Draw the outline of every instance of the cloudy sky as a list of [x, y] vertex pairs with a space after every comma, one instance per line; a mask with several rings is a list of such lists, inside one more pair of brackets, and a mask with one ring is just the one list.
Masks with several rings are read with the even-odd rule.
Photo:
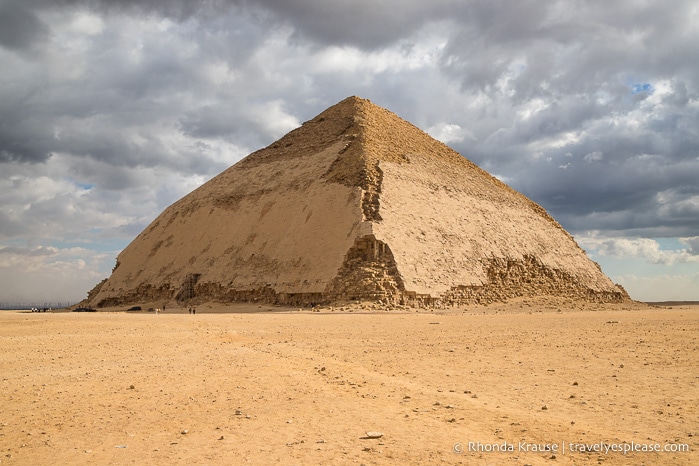
[[699, 300], [699, 7], [695, 1], [621, 0], [498, 1], [477, 0], [0, 0], [0, 301], [77, 301], [112, 270], [116, 255], [168, 205], [256, 149], [266, 145], [350, 94], [368, 98], [420, 127], [545, 207], [616, 282], [640, 300]]

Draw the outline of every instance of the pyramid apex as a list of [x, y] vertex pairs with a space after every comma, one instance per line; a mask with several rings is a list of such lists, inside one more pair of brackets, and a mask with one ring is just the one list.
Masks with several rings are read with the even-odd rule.
[[368, 106], [377, 106], [369, 100], [355, 95], [352, 95], [327, 108], [310, 121], [315, 121], [325, 119], [330, 114], [336, 114], [355, 117], [364, 110]]
[[353, 95], [351, 96], [349, 96], [341, 101], [341, 102], [346, 101], [359, 102], [366, 103], [370, 103], [372, 102], [368, 99], [363, 98], [359, 96]]

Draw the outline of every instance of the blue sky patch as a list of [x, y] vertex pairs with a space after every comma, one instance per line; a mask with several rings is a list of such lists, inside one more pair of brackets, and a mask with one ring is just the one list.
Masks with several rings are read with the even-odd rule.
[[633, 95], [638, 94], [644, 92], [648, 94], [648, 95], [652, 95], [653, 94], [655, 89], [652, 85], [648, 83], [643, 83], [645, 84], [633, 84], [631, 87], [631, 91]]
[[95, 184], [89, 183], [83, 183], [76, 180], [71, 177], [67, 179], [75, 186], [85, 191], [88, 191], [94, 188]]

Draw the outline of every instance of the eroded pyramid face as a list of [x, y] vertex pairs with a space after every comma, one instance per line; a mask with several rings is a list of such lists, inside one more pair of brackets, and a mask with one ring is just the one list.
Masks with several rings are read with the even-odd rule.
[[271, 145], [252, 154], [169, 207], [120, 254], [113, 274], [90, 293], [89, 304], [101, 306], [151, 301], [261, 301], [297, 305], [347, 300], [365, 300], [441, 306], [491, 302], [517, 296], [556, 295], [583, 298], [594, 301], [617, 301], [629, 298], [623, 290], [612, 283], [565, 232], [541, 207], [486, 173], [456, 152], [390, 112], [363, 99], [350, 96]]

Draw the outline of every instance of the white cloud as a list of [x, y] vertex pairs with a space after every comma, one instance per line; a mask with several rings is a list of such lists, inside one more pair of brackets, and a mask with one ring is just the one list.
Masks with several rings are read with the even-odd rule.
[[687, 274], [665, 274], [650, 276], [641, 276], [631, 273], [614, 277], [616, 282], [620, 284], [625, 288], [632, 298], [641, 301], [695, 301], [698, 299], [697, 290], [699, 290], [699, 272]]
[[436, 139], [446, 144], [449, 144], [455, 142], [461, 142], [467, 139], [472, 140], [476, 139], [468, 129], [464, 128], [457, 124], [443, 122], [428, 128], [426, 132]]
[[536, 114], [547, 108], [550, 105], [544, 99], [540, 98], [535, 98], [521, 106], [521, 107], [517, 112], [518, 117], [522, 120], [526, 120], [529, 119]]
[[686, 245], [690, 247], [688, 251], [690, 254], [699, 256], [699, 236], [692, 237], [679, 238], [679, 241]]
[[275, 137], [279, 137], [296, 128], [302, 124], [297, 118], [287, 112], [285, 108], [285, 102], [280, 98], [275, 100], [263, 103], [252, 109], [252, 118], [258, 125], [264, 128], [271, 134], [278, 135]]
[[[633, 258], [642, 259], [650, 263], [658, 264], [671, 265], [678, 263], [695, 262], [699, 263], [699, 255], [695, 254], [689, 249], [661, 249], [661, 245], [655, 239], [645, 238], [603, 238], [593, 234], [585, 236], [577, 236], [576, 240], [580, 245], [591, 253], [607, 257], [632, 259]], [[697, 242], [696, 238], [683, 238], [679, 240], [689, 245], [696, 245]]]
[[90, 249], [79, 247], [58, 248], [53, 246], [20, 247], [14, 246], [0, 246], [0, 280], [3, 284], [2, 301], [37, 303], [49, 301], [54, 302], [74, 303], [86, 297], [86, 293], [105, 276], [113, 265], [116, 251], [112, 251], [99, 253]]
[[594, 151], [587, 154], [583, 157], [583, 160], [588, 163], [592, 163], [597, 162], [603, 159], [603, 155], [602, 152], [598, 151]]

